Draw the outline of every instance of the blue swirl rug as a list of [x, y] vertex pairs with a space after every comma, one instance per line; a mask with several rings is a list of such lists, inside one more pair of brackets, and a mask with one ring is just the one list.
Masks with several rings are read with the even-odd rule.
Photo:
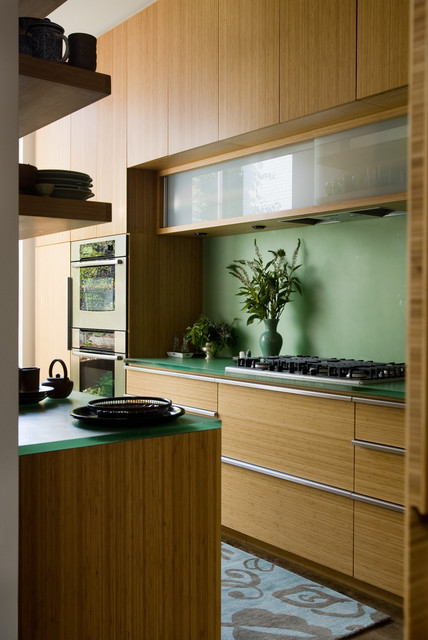
[[222, 543], [222, 602], [221, 607], [222, 625], [222, 640], [337, 640], [349, 637], [389, 619], [387, 615], [330, 589], [225, 543]]

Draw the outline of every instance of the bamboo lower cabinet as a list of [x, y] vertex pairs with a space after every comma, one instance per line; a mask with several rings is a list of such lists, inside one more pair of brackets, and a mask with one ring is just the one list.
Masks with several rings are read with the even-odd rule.
[[204, 431], [126, 441], [20, 456], [20, 493], [19, 640], [121, 640], [126, 638], [138, 640], [220, 640], [220, 591], [219, 587], [220, 547], [219, 511], [220, 428]]

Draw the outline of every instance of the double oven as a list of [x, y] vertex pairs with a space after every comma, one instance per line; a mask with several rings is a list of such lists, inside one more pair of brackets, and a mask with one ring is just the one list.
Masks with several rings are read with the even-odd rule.
[[68, 311], [68, 339], [71, 352], [71, 374], [76, 390], [87, 392], [106, 397], [125, 395], [125, 377], [124, 360], [127, 350], [127, 235], [119, 235], [89, 240], [71, 242], [71, 274], [68, 285], [69, 304]]

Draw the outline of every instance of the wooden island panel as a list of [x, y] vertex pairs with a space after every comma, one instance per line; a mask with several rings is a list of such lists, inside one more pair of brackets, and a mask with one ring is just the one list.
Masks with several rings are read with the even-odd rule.
[[20, 640], [76, 640], [86, 638], [109, 640], [128, 638], [219, 640], [220, 607], [219, 572], [220, 535], [219, 516], [220, 429], [20, 456], [20, 562], [19, 566]]

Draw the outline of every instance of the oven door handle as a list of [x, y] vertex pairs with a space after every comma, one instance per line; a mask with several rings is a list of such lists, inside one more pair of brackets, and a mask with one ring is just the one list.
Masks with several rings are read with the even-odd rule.
[[101, 266], [119, 264], [117, 265], [124, 264], [123, 260], [119, 258], [115, 259], [99, 260], [90, 260], [82, 262], [74, 262], [70, 264], [74, 268], [79, 268], [97, 266]]
[[104, 354], [93, 352], [89, 352], [81, 350], [72, 350], [72, 355], [80, 356], [84, 356], [90, 358], [94, 358], [107, 360], [111, 360], [120, 361], [124, 359], [124, 355], [112, 355]]

